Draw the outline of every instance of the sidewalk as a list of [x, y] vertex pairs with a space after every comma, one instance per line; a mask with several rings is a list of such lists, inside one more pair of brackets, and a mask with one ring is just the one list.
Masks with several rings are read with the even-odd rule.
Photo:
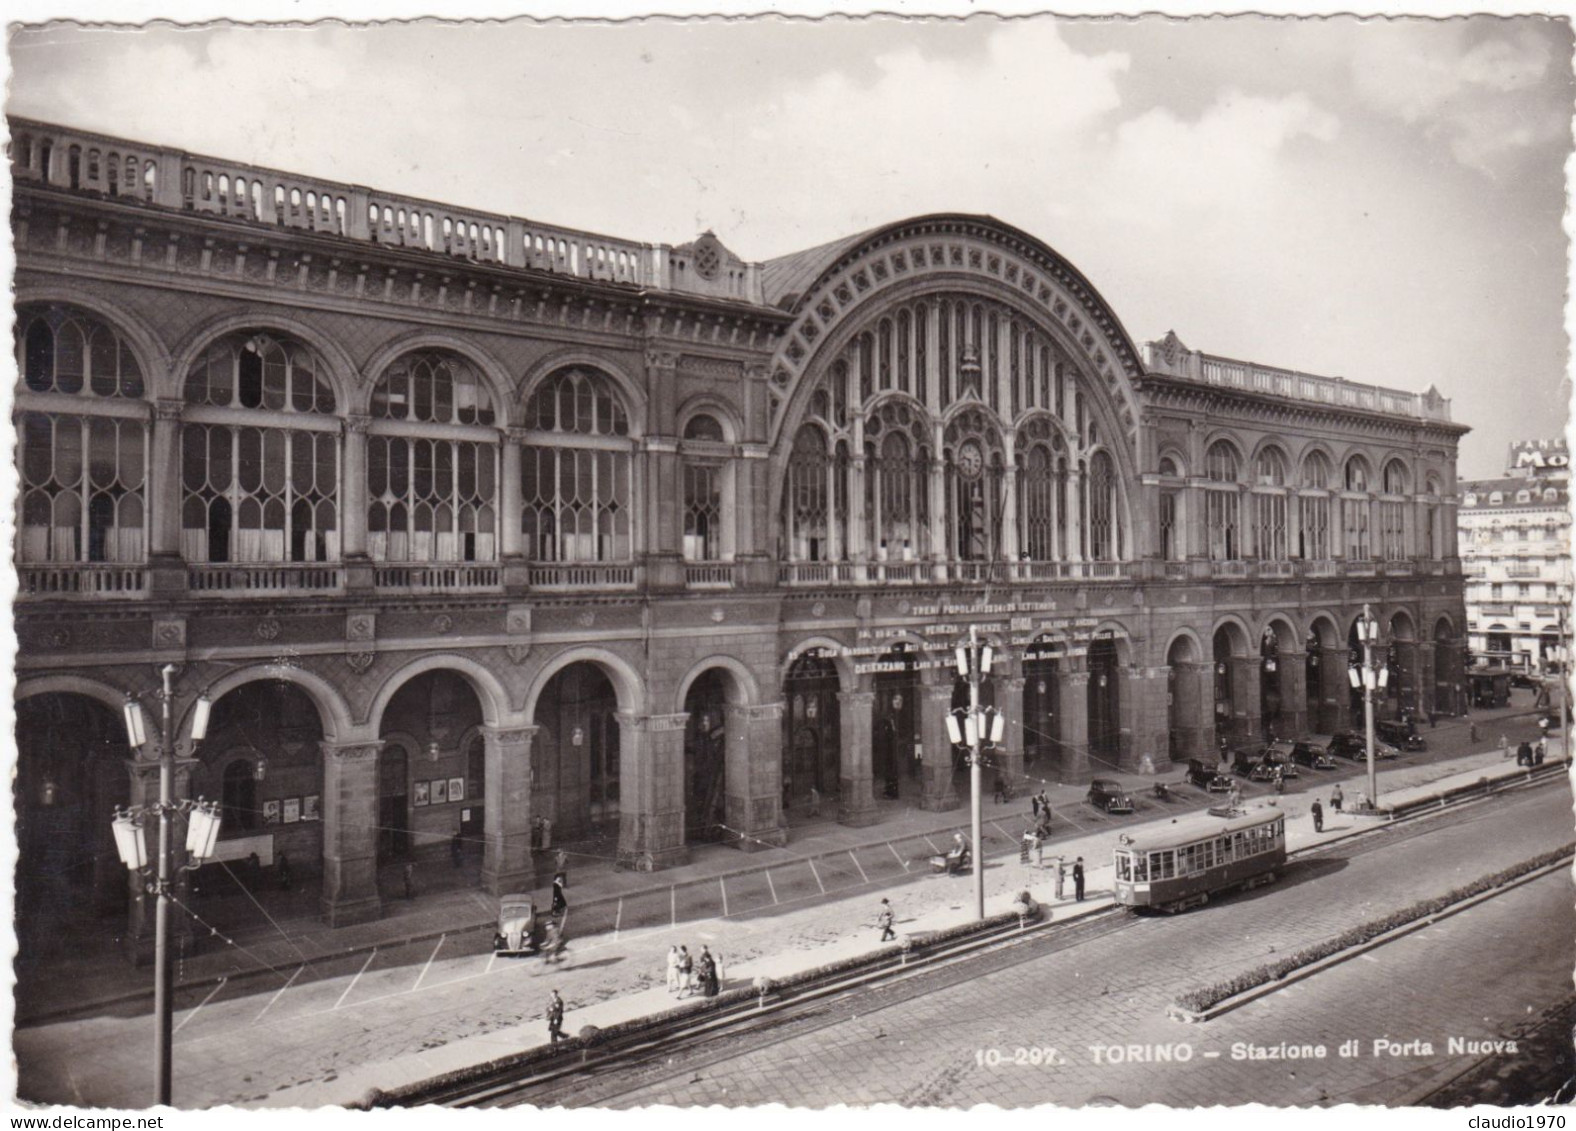
[[[690, 864], [656, 873], [615, 872], [610, 858], [570, 852], [572, 939], [644, 927], [746, 917], [911, 882], [927, 876], [926, 856], [944, 850], [954, 831], [968, 829], [967, 795], [959, 808], [939, 813], [884, 803], [881, 823], [851, 829], [826, 818], [793, 824], [788, 848], [746, 853], [724, 844], [692, 847]], [[332, 930], [319, 919], [316, 888], [232, 896], [196, 905], [202, 935], [211, 925], [234, 946], [211, 946], [181, 961], [176, 980], [185, 989], [256, 971], [288, 971], [309, 962], [470, 932], [490, 939], [497, 901], [477, 885], [479, 862], [470, 858], [458, 869], [445, 861], [422, 863], [417, 870], [417, 899], [399, 898], [399, 865], [383, 871], [384, 917], [372, 922]], [[1101, 772], [1133, 792], [1136, 815], [1112, 819], [1083, 804], [1087, 787], [1028, 779], [1015, 800], [997, 806], [988, 794], [982, 801], [986, 858], [1017, 857], [1018, 839], [1028, 822], [1028, 793], [1045, 788], [1056, 815], [1045, 855], [1076, 855], [1086, 832], [1109, 841], [1108, 830], [1153, 816], [1201, 809], [1210, 802], [1202, 790], [1176, 786], [1178, 770], [1151, 776]], [[18, 968], [18, 1024], [150, 996], [152, 971], [128, 965], [108, 938], [69, 957]], [[1449, 720], [1421, 731], [1429, 746], [1425, 763], [1386, 767], [1383, 777], [1396, 786], [1425, 784], [1449, 772], [1438, 764], [1471, 746], [1467, 720]], [[1495, 755], [1502, 731], [1514, 742], [1537, 729], [1527, 705], [1472, 715], [1480, 733], [1476, 748]], [[1342, 759], [1337, 771], [1307, 771], [1288, 785], [1288, 804], [1302, 792], [1360, 776], [1362, 765]], [[1150, 788], [1158, 780], [1173, 785], [1174, 801], [1154, 800]], [[1267, 785], [1242, 783], [1248, 800], [1270, 793]], [[551, 852], [538, 861], [538, 876], [551, 878]], [[538, 907], [549, 904], [545, 883], [538, 888]]]

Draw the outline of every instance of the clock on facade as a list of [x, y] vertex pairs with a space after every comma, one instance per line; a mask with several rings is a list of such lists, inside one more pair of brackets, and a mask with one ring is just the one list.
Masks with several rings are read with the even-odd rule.
[[983, 455], [978, 444], [971, 440], [963, 445], [959, 450], [957, 458], [957, 465], [961, 473], [966, 477], [972, 479], [979, 475], [983, 466]]

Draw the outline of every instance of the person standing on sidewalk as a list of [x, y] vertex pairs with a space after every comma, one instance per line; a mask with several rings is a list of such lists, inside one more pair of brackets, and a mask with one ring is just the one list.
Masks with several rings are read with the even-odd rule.
[[1342, 811], [1344, 796], [1338, 783], [1332, 791], [1330, 802], [1332, 812], [1339, 813]]
[[566, 876], [562, 871], [554, 875], [552, 886], [552, 900], [550, 914], [555, 917], [560, 916], [566, 912], [568, 907], [565, 895]]
[[667, 976], [666, 981], [668, 992], [672, 994], [678, 992], [680, 976], [679, 969], [679, 949], [677, 945], [671, 945], [667, 958]]
[[1319, 801], [1316, 799], [1312, 802], [1311, 809], [1311, 814], [1316, 833], [1322, 833], [1323, 829], [1323, 810]]
[[1076, 860], [1073, 867], [1073, 877], [1075, 892], [1075, 900], [1080, 902], [1084, 900], [1085, 894], [1085, 874], [1083, 859], [1080, 855]]
[[547, 1005], [546, 1018], [550, 1042], [554, 1047], [559, 1041], [568, 1039], [562, 1028], [565, 1008], [563, 1000], [555, 988], [550, 993]]
[[888, 899], [883, 897], [877, 923], [883, 932], [879, 941], [884, 942], [895, 939], [894, 922], [894, 916]]
[[1469, 722], [1469, 743], [1476, 744], [1479, 740], [1479, 733], [1476, 721]]
[[415, 899], [415, 883], [414, 862], [406, 862], [402, 873], [404, 890], [404, 898], [408, 901]]
[[694, 961], [686, 946], [681, 945], [679, 949], [679, 987], [678, 998], [688, 997], [693, 986]]
[[1055, 894], [1055, 899], [1059, 902], [1065, 899], [1065, 881], [1066, 869], [1064, 856], [1057, 856], [1056, 861]]

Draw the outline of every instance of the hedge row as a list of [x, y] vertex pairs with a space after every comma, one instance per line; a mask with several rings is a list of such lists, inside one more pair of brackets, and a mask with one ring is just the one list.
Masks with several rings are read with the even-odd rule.
[[1282, 979], [1297, 970], [1348, 949], [1361, 945], [1402, 926], [1438, 914], [1453, 905], [1553, 863], [1571, 854], [1576, 845], [1569, 844], [1496, 873], [1486, 876], [1437, 898], [1421, 901], [1355, 927], [1279, 959], [1209, 986], [1191, 990], [1177, 996], [1176, 1007], [1200, 1014], [1229, 998], [1273, 981]]
[[894, 954], [909, 953], [1012, 924], [1037, 920], [1042, 909], [1032, 905], [1026, 915], [1015, 911], [890, 943], [876, 950], [787, 975], [779, 980], [757, 979], [756, 984], [723, 991], [717, 997], [695, 999], [658, 1013], [637, 1017], [605, 1027], [584, 1026], [577, 1035], [557, 1045], [543, 1045], [393, 1089], [371, 1089], [359, 1107], [384, 1108], [422, 1102], [422, 1097], [502, 1073], [538, 1066], [576, 1052], [585, 1052], [638, 1033], [701, 1019], [705, 1015], [766, 996], [798, 989], [864, 968], [888, 963]]

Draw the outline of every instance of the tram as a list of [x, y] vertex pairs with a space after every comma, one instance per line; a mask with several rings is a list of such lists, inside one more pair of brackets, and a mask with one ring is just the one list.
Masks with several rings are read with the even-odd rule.
[[1147, 908], [1171, 913], [1207, 903], [1211, 894], [1269, 883], [1286, 860], [1284, 812], [1267, 807], [1249, 812], [1214, 810], [1182, 817], [1171, 823], [1152, 830], [1140, 829], [1122, 836], [1115, 852], [1115, 897], [1117, 904], [1133, 909]]

